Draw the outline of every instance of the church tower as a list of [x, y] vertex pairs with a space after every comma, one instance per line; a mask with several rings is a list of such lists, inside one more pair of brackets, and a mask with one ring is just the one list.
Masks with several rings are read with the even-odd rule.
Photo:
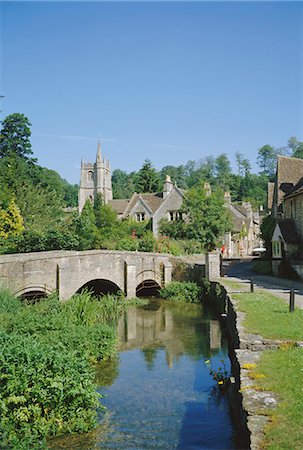
[[111, 171], [109, 161], [102, 157], [100, 141], [98, 143], [96, 159], [95, 163], [81, 161], [81, 168], [80, 185], [78, 199], [78, 210], [81, 212], [87, 199], [93, 202], [97, 193], [101, 193], [103, 197], [104, 202], [107, 203], [112, 199], [112, 194]]

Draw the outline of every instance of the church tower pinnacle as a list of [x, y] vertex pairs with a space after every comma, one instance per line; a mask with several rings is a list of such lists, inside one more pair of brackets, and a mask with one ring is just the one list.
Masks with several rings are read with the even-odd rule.
[[112, 190], [111, 173], [109, 161], [102, 157], [100, 138], [98, 139], [96, 159], [95, 163], [85, 163], [82, 159], [81, 164], [81, 172], [80, 185], [78, 199], [78, 209], [80, 213], [87, 199], [93, 202], [95, 197], [98, 193], [102, 194], [104, 202], [107, 203], [112, 199]]

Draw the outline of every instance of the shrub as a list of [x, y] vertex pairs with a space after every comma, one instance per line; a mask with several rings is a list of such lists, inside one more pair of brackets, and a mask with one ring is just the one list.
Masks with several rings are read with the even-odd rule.
[[199, 287], [196, 283], [192, 282], [183, 282], [175, 281], [170, 283], [164, 288], [160, 289], [160, 296], [163, 298], [179, 302], [200, 303], [201, 299], [201, 291]]
[[85, 359], [78, 352], [70, 352], [58, 342], [56, 346], [52, 344], [38, 342], [29, 336], [0, 333], [0, 357], [1, 363], [0, 388], [0, 447], [8, 449], [26, 449], [34, 446], [35, 449], [45, 448], [45, 440], [47, 435], [62, 434], [68, 432], [84, 432], [94, 428], [96, 421], [96, 409], [98, 405], [98, 396], [93, 381], [93, 373]]
[[152, 232], [150, 231], [149, 230], [139, 241], [139, 243], [138, 250], [144, 252], [151, 252], [155, 251], [156, 240], [155, 239]]
[[135, 238], [130, 237], [126, 237], [124, 238], [119, 240], [116, 245], [116, 249], [118, 250], [133, 251], [137, 251], [138, 249], [138, 240]]

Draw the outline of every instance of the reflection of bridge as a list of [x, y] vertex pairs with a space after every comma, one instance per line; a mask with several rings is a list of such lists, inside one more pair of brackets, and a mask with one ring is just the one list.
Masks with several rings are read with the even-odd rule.
[[149, 253], [92, 250], [79, 252], [73, 251], [57, 251], [0, 256], [0, 285], [8, 288], [16, 295], [25, 297], [33, 295], [42, 296], [57, 290], [60, 300], [67, 300], [76, 292], [85, 287], [93, 289], [97, 292], [113, 292], [121, 290], [130, 298], [135, 297], [137, 292], [144, 287], [162, 286], [171, 281], [172, 273], [172, 266], [169, 256], [165, 255]]

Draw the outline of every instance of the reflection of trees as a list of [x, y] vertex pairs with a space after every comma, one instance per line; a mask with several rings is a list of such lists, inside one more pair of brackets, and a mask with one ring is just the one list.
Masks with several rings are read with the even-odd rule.
[[118, 322], [118, 330], [121, 344], [119, 350], [124, 351], [136, 348], [140, 348], [144, 353], [144, 358], [147, 364], [148, 368], [152, 368], [156, 353], [156, 348], [164, 348], [166, 352], [166, 360], [169, 367], [182, 355], [186, 354], [195, 359], [209, 357], [210, 353], [215, 354], [221, 347], [221, 335], [219, 322], [214, 320], [205, 319], [201, 305], [185, 304], [180, 305], [166, 301], [158, 301], [147, 308], [138, 308], [132, 307], [128, 309]]
[[115, 358], [107, 361], [102, 361], [97, 365], [95, 375], [95, 383], [99, 386], [110, 386], [115, 380], [118, 377], [119, 373], [119, 358]]
[[151, 370], [154, 366], [154, 361], [156, 356], [157, 350], [154, 348], [143, 348], [142, 351], [144, 355], [144, 359], [146, 363], [148, 369]]

